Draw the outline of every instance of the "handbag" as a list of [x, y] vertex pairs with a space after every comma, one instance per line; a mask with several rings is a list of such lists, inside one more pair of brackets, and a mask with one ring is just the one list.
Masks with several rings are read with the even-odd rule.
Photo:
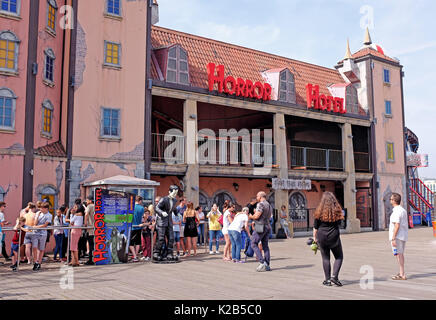
[[254, 228], [256, 233], [261, 234], [264, 232], [265, 228], [265, 227], [264, 223], [259, 221], [255, 221], [255, 226]]
[[223, 215], [222, 215], [218, 218], [218, 222], [222, 225], [220, 226], [223, 226]]

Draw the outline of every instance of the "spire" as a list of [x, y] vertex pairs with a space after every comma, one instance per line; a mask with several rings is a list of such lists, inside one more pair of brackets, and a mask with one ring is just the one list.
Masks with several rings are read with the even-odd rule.
[[346, 53], [344, 59], [344, 60], [351, 59], [352, 59], [351, 51], [350, 48], [349, 43], [349, 39], [347, 39], [347, 44]]
[[372, 43], [371, 38], [370, 36], [368, 27], [367, 26], [366, 31], [364, 42], [364, 45], [371, 45]]

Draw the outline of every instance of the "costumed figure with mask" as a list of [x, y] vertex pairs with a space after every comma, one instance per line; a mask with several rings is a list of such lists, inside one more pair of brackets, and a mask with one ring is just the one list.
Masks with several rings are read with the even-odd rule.
[[[156, 214], [157, 242], [154, 248], [153, 255], [153, 262], [177, 262], [178, 258], [173, 255], [174, 232], [173, 231], [172, 215], [176, 210], [177, 199], [176, 199], [179, 188], [173, 184], [169, 189], [169, 195], [162, 198], [156, 206], [155, 210]], [[164, 250], [165, 238], [167, 238], [168, 242], [166, 246], [166, 250]]]

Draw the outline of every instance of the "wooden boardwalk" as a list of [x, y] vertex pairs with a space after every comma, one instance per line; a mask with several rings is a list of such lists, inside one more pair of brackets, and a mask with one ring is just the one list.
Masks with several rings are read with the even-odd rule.
[[[342, 241], [344, 249], [344, 262], [340, 277], [344, 287], [322, 287], [323, 275], [320, 253], [315, 255], [305, 243], [307, 238], [297, 238], [286, 240], [274, 240], [270, 242], [272, 257], [271, 272], [258, 273], [254, 271], [258, 263], [252, 258], [245, 264], [236, 264], [222, 261], [221, 256], [205, 254], [188, 258], [177, 264], [160, 265], [144, 262], [99, 267], [93, 266], [85, 266], [73, 269], [71, 280], [74, 288], [68, 288], [63, 280], [66, 275], [60, 265], [55, 263], [43, 264], [41, 272], [35, 273], [31, 271], [31, 266], [25, 265], [19, 273], [13, 273], [7, 265], [0, 267], [0, 299], [89, 299], [93, 300], [116, 299], [192, 299], [196, 300], [237, 299], [248, 300], [263, 299], [436, 299], [436, 239], [432, 234], [432, 228], [410, 229], [405, 253], [407, 281], [394, 281], [389, 278], [398, 272], [398, 266], [391, 252], [387, 232], [373, 232], [342, 235]], [[374, 272], [374, 287], [365, 289], [361, 288], [361, 279], [370, 269], [361, 270], [362, 266], [370, 266]]]

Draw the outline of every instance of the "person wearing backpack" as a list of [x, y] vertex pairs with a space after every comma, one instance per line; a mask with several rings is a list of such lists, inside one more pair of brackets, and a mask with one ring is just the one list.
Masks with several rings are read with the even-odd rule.
[[[268, 244], [271, 227], [269, 221], [272, 215], [272, 208], [266, 199], [266, 194], [263, 190], [257, 193], [257, 199], [258, 203], [254, 213], [254, 215], [249, 216], [249, 219], [254, 220], [255, 224], [253, 232], [251, 238], [251, 246], [260, 264], [256, 269], [257, 272], [271, 271], [270, 264], [270, 250]], [[258, 245], [261, 241], [264, 254], [263, 256]]]

